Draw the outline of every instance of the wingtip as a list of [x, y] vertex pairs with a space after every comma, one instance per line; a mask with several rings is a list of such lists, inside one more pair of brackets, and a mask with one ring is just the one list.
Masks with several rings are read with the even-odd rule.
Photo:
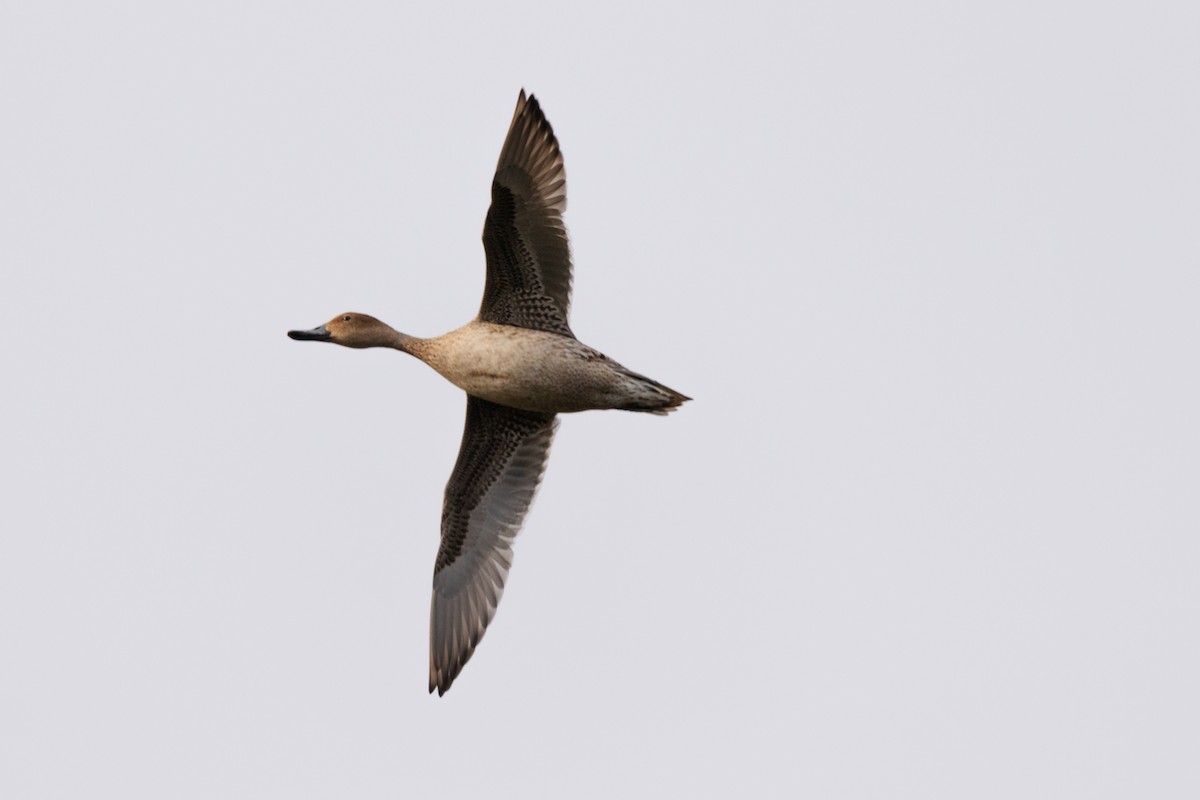
[[436, 691], [438, 696], [441, 697], [449, 690], [453, 682], [453, 678], [444, 681], [440, 680], [440, 676], [431, 672], [429, 683], [429, 693], [432, 694]]
[[521, 88], [518, 99], [515, 112], [514, 117], [518, 116], [527, 106], [531, 105], [537, 108], [538, 102], [535, 96], [524, 88]]

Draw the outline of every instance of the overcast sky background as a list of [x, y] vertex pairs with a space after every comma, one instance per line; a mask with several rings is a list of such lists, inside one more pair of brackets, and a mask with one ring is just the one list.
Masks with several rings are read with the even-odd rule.
[[[858, 798], [1200, 797], [1200, 423], [1200, 7], [1193, 3], [896, 3], [568, 4], [4, 2], [0, 7], [0, 317], [3, 321], [0, 465], [0, 796], [7, 798], [785, 797]], [[606, 411], [565, 417], [494, 626], [446, 698], [426, 694], [430, 584], [443, 490], [462, 434], [462, 394], [413, 358], [291, 342], [284, 333], [353, 309], [431, 337], [465, 323], [479, 307], [485, 262], [479, 239], [495, 161], [521, 87], [539, 96], [566, 153], [576, 278], [573, 327], [582, 340], [696, 399], [668, 419]]]

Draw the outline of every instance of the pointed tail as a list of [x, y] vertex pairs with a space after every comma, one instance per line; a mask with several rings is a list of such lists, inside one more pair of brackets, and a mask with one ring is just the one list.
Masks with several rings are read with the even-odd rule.
[[636, 384], [627, 402], [617, 407], [623, 410], [666, 415], [693, 398], [691, 398], [641, 374], [625, 369], [625, 373]]

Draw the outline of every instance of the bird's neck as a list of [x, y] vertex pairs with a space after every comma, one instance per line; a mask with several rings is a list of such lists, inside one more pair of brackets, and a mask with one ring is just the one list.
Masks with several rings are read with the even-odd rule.
[[425, 345], [428, 340], [423, 339], [405, 334], [389, 327], [386, 333], [375, 346], [388, 347], [423, 359], [423, 354], [426, 350]]

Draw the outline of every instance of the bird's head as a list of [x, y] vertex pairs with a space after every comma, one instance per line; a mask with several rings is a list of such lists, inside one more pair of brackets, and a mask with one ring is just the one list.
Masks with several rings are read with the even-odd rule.
[[336, 316], [325, 324], [309, 330], [292, 330], [287, 333], [291, 339], [305, 341], [325, 341], [353, 348], [392, 347], [397, 334], [392, 328], [379, 320], [366, 314], [348, 312]]

